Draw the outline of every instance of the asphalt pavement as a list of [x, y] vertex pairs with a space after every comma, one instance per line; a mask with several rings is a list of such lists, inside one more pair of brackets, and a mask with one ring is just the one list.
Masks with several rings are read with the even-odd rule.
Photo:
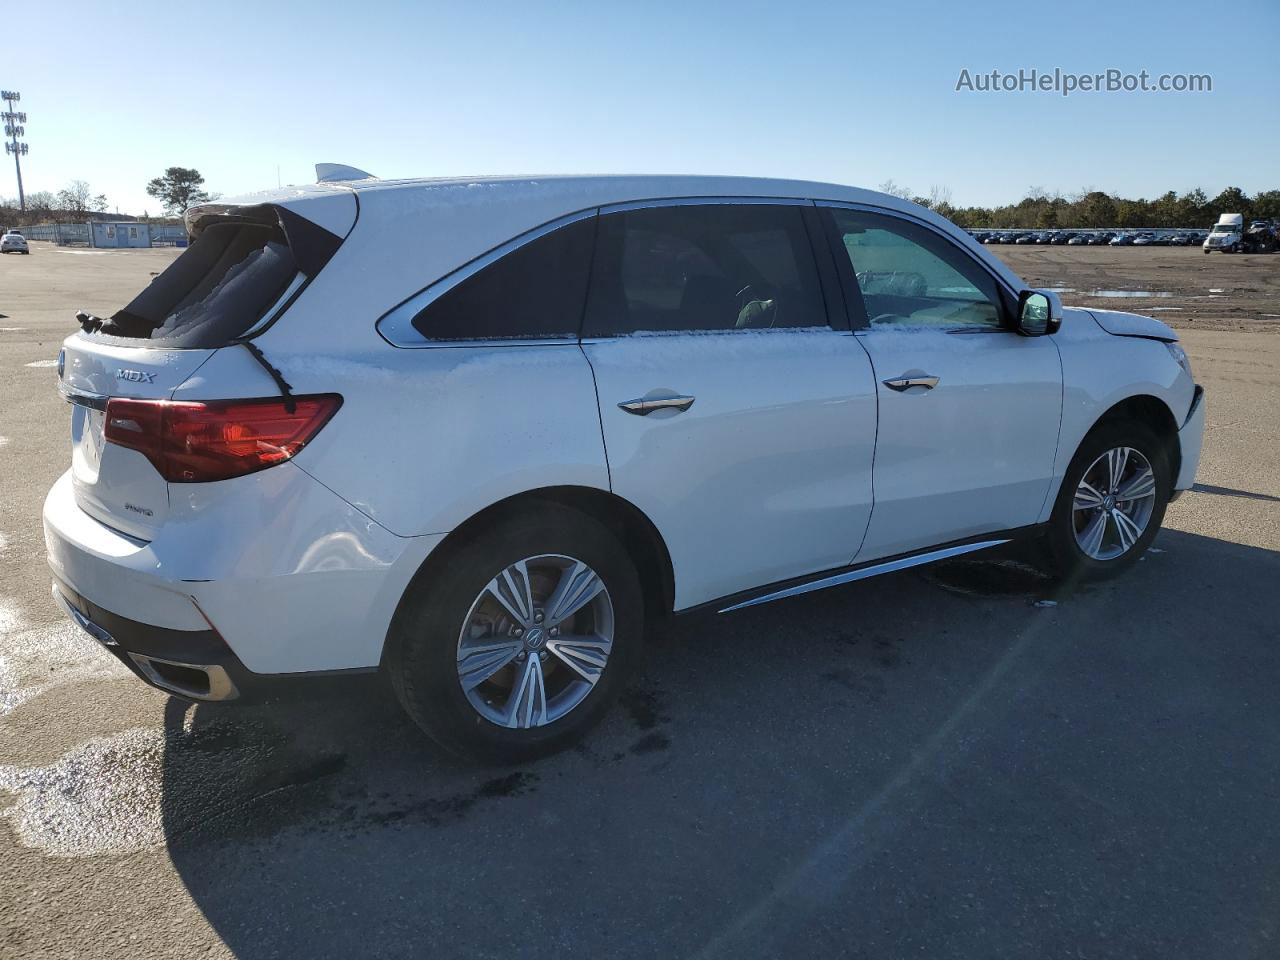
[[109, 313], [174, 255], [172, 251], [69, 253], [35, 243], [32, 257], [0, 257], [0, 505], [0, 957], [669, 957], [1262, 958], [1280, 955], [1280, 555], [1280, 335], [1191, 329], [1184, 338], [1209, 406], [1198, 488], [1172, 505], [1152, 552], [1123, 578], [1062, 596], [1011, 555], [897, 574], [729, 615], [679, 618], [651, 642], [644, 671], [600, 729], [576, 750], [521, 767], [473, 767], [439, 756], [402, 715], [378, 678], [301, 688], [269, 706], [188, 705], [142, 686], [66, 621], [50, 600], [38, 511], [46, 490], [69, 462], [68, 416], [48, 367], [77, 307]]

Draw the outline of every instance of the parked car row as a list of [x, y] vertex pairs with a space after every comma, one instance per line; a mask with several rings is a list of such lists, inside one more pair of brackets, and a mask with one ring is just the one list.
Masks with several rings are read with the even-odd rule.
[[1199, 232], [1111, 231], [1042, 231], [1013, 230], [1009, 231], [968, 231], [978, 242], [986, 244], [1049, 245], [1176, 246], [1190, 246], [1202, 244], [1206, 234]]

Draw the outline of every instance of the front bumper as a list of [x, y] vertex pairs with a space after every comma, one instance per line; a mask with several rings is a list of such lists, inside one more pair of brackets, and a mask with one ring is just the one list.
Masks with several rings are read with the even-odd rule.
[[1178, 492], [1190, 489], [1194, 484], [1202, 449], [1206, 405], [1203, 387], [1196, 385], [1191, 406], [1186, 419], [1178, 434], [1181, 454], [1180, 467], [1173, 489]]

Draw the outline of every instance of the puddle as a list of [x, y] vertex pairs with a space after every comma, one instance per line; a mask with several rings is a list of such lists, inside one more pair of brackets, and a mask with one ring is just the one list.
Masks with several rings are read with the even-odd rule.
[[957, 559], [933, 564], [923, 568], [920, 573], [926, 580], [950, 592], [965, 596], [1011, 596], [1047, 594], [1053, 590], [1053, 582], [1047, 575], [1026, 563], [1013, 559], [997, 560]]
[[128, 670], [69, 620], [42, 626], [30, 625], [11, 602], [0, 601], [0, 717], [5, 715], [23, 703], [55, 687], [69, 683], [110, 680], [132, 676]]
[[1220, 294], [1225, 291], [1221, 288], [1209, 288], [1208, 292], [1211, 294]]
[[1147, 308], [1151, 312], [1159, 312], [1180, 311], [1184, 308], [1161, 306]]
[[1053, 286], [1040, 288], [1049, 292], [1059, 293], [1071, 293], [1076, 292], [1076, 288], [1061, 286]]
[[1171, 298], [1174, 293], [1163, 291], [1128, 290], [1101, 289], [1094, 289], [1085, 292], [1087, 296], [1101, 298], [1137, 298], [1148, 299]]

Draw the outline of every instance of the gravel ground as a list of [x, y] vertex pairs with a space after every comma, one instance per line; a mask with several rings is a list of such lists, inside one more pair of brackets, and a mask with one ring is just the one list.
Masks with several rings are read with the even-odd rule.
[[[47, 368], [77, 306], [102, 314], [123, 303], [174, 251], [68, 254], [37, 244], [33, 256], [0, 258], [0, 673], [0, 957], [716, 956], [999, 957], [1274, 957], [1280, 950], [1280, 820], [1278, 581], [1280, 574], [1280, 338], [1257, 332], [1264, 318], [1218, 301], [1179, 324], [1208, 399], [1207, 439], [1197, 489], [1172, 506], [1155, 549], [1124, 578], [1040, 605], [1048, 586], [1009, 557], [899, 574], [727, 616], [680, 619], [653, 642], [645, 671], [602, 727], [578, 750], [522, 767], [477, 769], [443, 759], [426, 746], [376, 679], [297, 692], [270, 708], [187, 706], [140, 685], [66, 623], [49, 600], [38, 511], [45, 491], [67, 463], [68, 415]], [[1251, 286], [1274, 299], [1280, 258], [1205, 257], [1196, 250], [999, 249], [1035, 281], [1111, 290], [1129, 278], [1178, 294], [1160, 301], [1192, 313], [1186, 290]]]

